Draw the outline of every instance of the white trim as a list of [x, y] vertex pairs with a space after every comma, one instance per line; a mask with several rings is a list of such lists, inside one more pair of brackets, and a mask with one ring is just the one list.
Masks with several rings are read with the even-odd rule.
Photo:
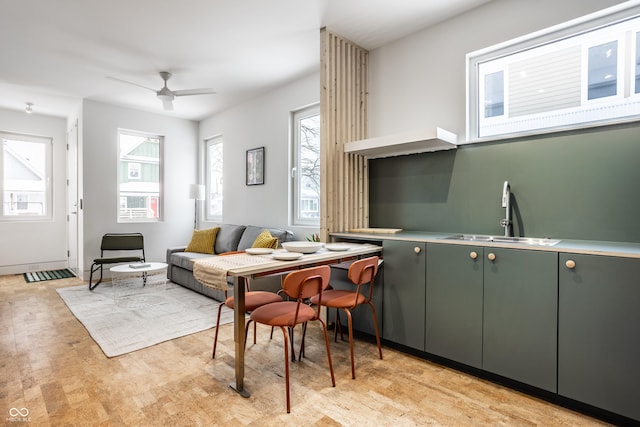
[[12, 151], [15, 155], [14, 157], [28, 170], [39, 177], [44, 182], [40, 185], [34, 186], [34, 184], [26, 180], [12, 180], [18, 185], [17, 190], [21, 193], [44, 193], [43, 198], [44, 205], [42, 214], [35, 214], [23, 215], [17, 214], [9, 215], [5, 215], [4, 210], [5, 203], [11, 203], [4, 200], [6, 182], [4, 178], [4, 170], [0, 178], [0, 221], [4, 222], [47, 221], [53, 221], [53, 206], [54, 200], [53, 187], [53, 139], [49, 137], [21, 134], [17, 134], [9, 132], [0, 132], [0, 167], [0, 171], [4, 169], [4, 153], [5, 149], [3, 140], [37, 144], [41, 144], [44, 148], [44, 163], [42, 166], [45, 170], [39, 170], [36, 166], [29, 163], [27, 158], [20, 161], [21, 154], [7, 148], [8, 151]]
[[[291, 112], [291, 155], [290, 180], [290, 225], [297, 226], [303, 226], [318, 227], [320, 224], [320, 193], [318, 193], [318, 218], [304, 218], [300, 216], [300, 202], [303, 196], [304, 189], [300, 187], [302, 181], [300, 178], [300, 143], [299, 139], [300, 133], [300, 122], [305, 119], [311, 117], [320, 116], [320, 107], [319, 102]], [[317, 125], [320, 126], [320, 120]], [[309, 200], [309, 197], [304, 198]]]
[[[118, 147], [117, 154], [117, 184], [118, 202], [116, 206], [116, 219], [117, 223], [144, 222], [161, 222], [163, 219], [164, 211], [163, 207], [164, 201], [163, 186], [164, 166], [163, 168], [164, 137], [158, 134], [135, 131], [127, 129], [117, 128], [117, 141]], [[148, 183], [140, 182], [136, 182], [138, 190], [126, 190], [126, 187], [131, 187], [130, 183], [126, 183], [120, 182], [120, 177], [124, 172], [129, 177], [129, 171], [122, 171], [122, 161], [135, 160], [136, 163], [145, 163], [155, 165], [157, 164], [158, 170], [158, 182], [153, 185], [157, 185], [158, 191], [150, 193], [144, 190], [144, 186]], [[149, 203], [153, 199], [157, 200], [156, 211], [157, 217], [149, 217], [148, 214], [143, 217], [125, 217], [121, 216], [122, 209], [121, 198], [127, 195], [131, 195], [135, 192], [145, 192], [141, 196], [146, 196]], [[145, 141], [135, 142], [131, 147], [124, 147], [126, 154], [120, 155], [123, 149], [122, 144], [122, 136], [157, 140], [158, 148], [158, 156], [157, 163], [154, 159], [146, 157], [141, 162], [141, 156], [131, 156], [129, 153], [136, 147], [142, 144]], [[136, 209], [151, 211], [150, 205]], [[126, 191], [123, 192], [123, 186]], [[142, 180], [142, 176], [138, 179]]]
[[[218, 134], [204, 140], [205, 150], [205, 188], [206, 188], [204, 201], [205, 205], [204, 210], [205, 221], [223, 222], [224, 204], [224, 140], [222, 135]], [[222, 205], [220, 215], [212, 215], [209, 209], [210, 203], [211, 192], [209, 185], [211, 179], [210, 174], [210, 170], [209, 147], [214, 145], [220, 145], [222, 149], [222, 169], [221, 173], [222, 185], [221, 197]]]

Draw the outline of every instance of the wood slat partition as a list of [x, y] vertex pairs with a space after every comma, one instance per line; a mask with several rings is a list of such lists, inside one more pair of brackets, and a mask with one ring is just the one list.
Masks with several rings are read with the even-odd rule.
[[368, 92], [368, 51], [339, 36], [334, 34], [323, 28], [321, 32], [321, 69], [320, 73], [321, 87], [320, 107], [321, 115], [321, 207], [320, 232], [322, 241], [328, 241], [330, 232], [347, 230], [354, 228], [368, 227], [369, 214], [368, 207], [368, 183], [367, 160], [362, 156], [344, 153], [343, 146], [348, 142], [367, 138]]

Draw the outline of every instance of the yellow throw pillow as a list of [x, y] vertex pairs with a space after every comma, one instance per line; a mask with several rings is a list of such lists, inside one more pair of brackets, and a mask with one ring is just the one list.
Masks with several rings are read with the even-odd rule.
[[214, 254], [214, 247], [218, 231], [220, 230], [220, 227], [213, 228], [201, 230], [194, 230], [193, 233], [192, 238], [190, 242], [185, 250], [187, 252], [194, 252], [206, 254]]
[[279, 243], [278, 238], [274, 237], [270, 234], [269, 230], [264, 230], [261, 234], [257, 236], [252, 246], [254, 248], [268, 248], [277, 249]]

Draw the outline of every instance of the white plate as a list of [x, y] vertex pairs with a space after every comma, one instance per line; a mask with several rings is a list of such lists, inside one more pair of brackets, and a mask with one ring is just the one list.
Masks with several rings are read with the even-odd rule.
[[330, 251], [345, 251], [351, 249], [351, 246], [347, 244], [337, 243], [334, 244], [327, 244], [326, 243], [325, 248]]
[[312, 253], [316, 252], [321, 249], [325, 244], [320, 242], [298, 241], [292, 241], [290, 242], [283, 242], [282, 247], [288, 251], [292, 252], [303, 253]]
[[272, 257], [277, 260], [294, 260], [298, 259], [304, 255], [302, 253], [292, 252], [279, 252], [273, 254]]
[[268, 248], [247, 248], [246, 250], [245, 248], [245, 252], [249, 254], [255, 255], [270, 254], [274, 252], [274, 249]]

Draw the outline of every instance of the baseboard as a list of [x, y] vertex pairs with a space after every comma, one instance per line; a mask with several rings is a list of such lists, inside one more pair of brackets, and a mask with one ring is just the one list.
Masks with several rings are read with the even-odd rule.
[[25, 264], [21, 264], [4, 266], [0, 266], [0, 275], [10, 275], [21, 274], [31, 272], [63, 269], [68, 268], [68, 264], [66, 260], [62, 261], [40, 262]]

